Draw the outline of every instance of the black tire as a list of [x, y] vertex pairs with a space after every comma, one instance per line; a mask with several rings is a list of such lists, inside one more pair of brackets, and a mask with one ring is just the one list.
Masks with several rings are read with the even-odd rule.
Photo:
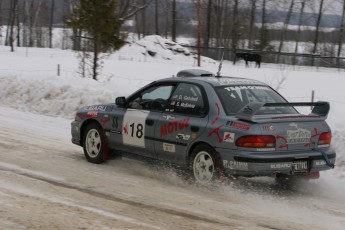
[[197, 146], [192, 152], [191, 170], [192, 170], [193, 177], [196, 183], [200, 184], [205, 185], [209, 184], [219, 179], [219, 174], [218, 159], [216, 153], [214, 149], [207, 145], [202, 144], [202, 145]]
[[104, 162], [103, 154], [104, 148], [104, 143], [105, 143], [102, 129], [98, 124], [94, 123], [90, 123], [87, 127], [84, 133], [83, 141], [84, 145], [83, 143], [84, 154], [87, 160], [88, 161], [92, 163], [99, 164]]

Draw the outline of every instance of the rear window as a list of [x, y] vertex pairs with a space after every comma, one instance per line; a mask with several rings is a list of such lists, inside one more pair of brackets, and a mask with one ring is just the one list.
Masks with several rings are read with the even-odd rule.
[[[238, 113], [239, 110], [251, 102], [276, 103], [286, 103], [287, 101], [281, 96], [276, 92], [269, 87], [265, 86], [256, 86], [240, 85], [238, 86], [224, 86], [216, 88], [217, 93], [225, 110], [228, 115]], [[264, 107], [257, 113], [258, 115], [269, 114], [295, 114], [298, 112], [292, 107]]]

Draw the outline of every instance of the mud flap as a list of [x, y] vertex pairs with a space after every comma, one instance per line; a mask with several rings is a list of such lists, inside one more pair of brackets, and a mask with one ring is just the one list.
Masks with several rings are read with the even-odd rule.
[[321, 153], [322, 156], [326, 163], [326, 165], [333, 169], [335, 166], [335, 164], [331, 163], [326, 153], [323, 151], [319, 149], [311, 149], [314, 151]]
[[108, 160], [110, 156], [109, 155], [109, 151], [107, 143], [107, 139], [106, 136], [105, 131], [102, 132], [103, 138], [102, 137], [103, 152], [103, 159], [104, 161]]
[[219, 178], [219, 179], [221, 183], [225, 183], [228, 181], [228, 177], [225, 174], [224, 166], [223, 165], [222, 160], [219, 153], [217, 151], [216, 154], [216, 159], [217, 157], [216, 161], [218, 162], [216, 162], [218, 170]]

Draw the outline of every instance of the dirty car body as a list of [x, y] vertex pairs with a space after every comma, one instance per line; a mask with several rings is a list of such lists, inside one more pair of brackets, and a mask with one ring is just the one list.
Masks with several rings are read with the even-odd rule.
[[[240, 176], [289, 175], [295, 176], [316, 175], [321, 171], [330, 169], [334, 166], [336, 155], [335, 151], [331, 148], [331, 130], [325, 120], [329, 110], [328, 102], [306, 103], [288, 103], [280, 94], [264, 83], [248, 79], [229, 77], [212, 76], [200, 77], [195, 77], [176, 77], [159, 80], [151, 83], [126, 98], [122, 97], [117, 98], [115, 103], [82, 107], [77, 113], [71, 127], [73, 143], [82, 146], [87, 160], [93, 163], [100, 163], [109, 158], [111, 153], [130, 154], [164, 161], [183, 166], [191, 170], [195, 180], [201, 183], [207, 183], [225, 175]], [[311, 113], [307, 115], [302, 114], [297, 111], [299, 106], [313, 106]]]

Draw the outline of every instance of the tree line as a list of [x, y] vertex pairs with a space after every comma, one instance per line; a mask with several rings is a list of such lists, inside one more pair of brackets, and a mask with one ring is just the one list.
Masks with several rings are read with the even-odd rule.
[[[322, 27], [322, 21], [325, 11], [329, 5], [325, 4], [325, 0], [188, 0], [184, 1], [168, 0], [10, 0], [0, 0], [0, 25], [6, 25], [1, 27], [5, 46], [10, 46], [13, 52], [15, 46], [32, 47], [53, 47], [54, 29], [59, 27], [62, 32], [59, 44], [61, 48], [70, 48], [81, 52], [80, 56], [82, 63], [81, 72], [84, 76], [90, 74], [96, 79], [98, 74], [99, 60], [104, 53], [115, 51], [123, 45], [129, 32], [136, 34], [138, 38], [151, 34], [155, 34], [170, 38], [174, 41], [180, 36], [197, 38], [198, 34], [196, 25], [201, 22], [202, 30], [202, 47], [227, 47], [233, 50], [242, 49], [282, 52], [301, 52], [301, 47], [308, 46], [302, 51], [313, 54], [320, 53], [327, 55], [341, 57], [343, 53], [345, 10], [345, 0], [333, 0], [341, 7], [339, 25], [334, 31], [325, 31]], [[269, 19], [275, 11], [283, 12], [281, 23], [273, 27]], [[291, 18], [298, 13], [298, 22], [294, 29], [291, 29]], [[197, 9], [201, 5], [202, 21], [197, 16]], [[316, 22], [312, 27], [306, 27], [306, 20]], [[92, 66], [90, 73], [86, 71], [87, 64]], [[291, 48], [291, 40], [295, 44]]]

